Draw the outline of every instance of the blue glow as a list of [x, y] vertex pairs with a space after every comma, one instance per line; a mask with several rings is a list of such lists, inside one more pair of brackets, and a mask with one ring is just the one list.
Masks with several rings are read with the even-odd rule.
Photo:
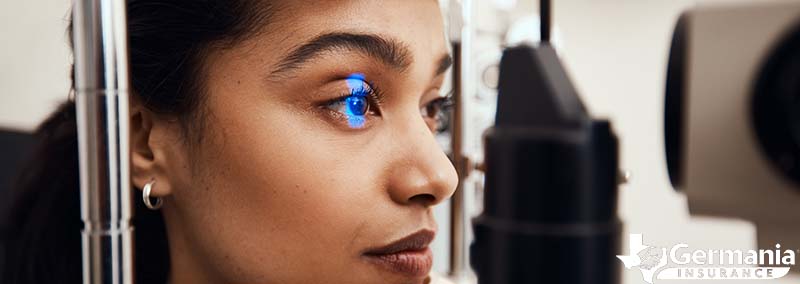
[[[364, 112], [367, 108], [368, 100], [362, 95], [354, 94], [345, 100], [345, 112], [350, 128], [363, 128], [365, 121], [365, 114]], [[347, 85], [351, 92], [362, 89], [365, 82], [365, 76], [360, 73], [352, 73], [346, 80]]]
[[363, 74], [359, 73], [352, 73], [346, 80], [346, 82], [348, 86], [351, 90], [354, 89], [358, 89], [362, 87], [365, 81], [365, 77]]

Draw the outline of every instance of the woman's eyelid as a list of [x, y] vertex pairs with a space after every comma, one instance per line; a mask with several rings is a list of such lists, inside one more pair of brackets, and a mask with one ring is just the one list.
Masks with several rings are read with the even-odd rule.
[[334, 93], [335, 97], [326, 99], [320, 103], [325, 105], [346, 99], [347, 97], [358, 96], [371, 97], [376, 96], [376, 89], [369, 84], [365, 82], [363, 84], [353, 85], [348, 82], [348, 84], [343, 86], [337, 83], [338, 87], [338, 91], [327, 91], [327, 95], [329, 96]]
[[384, 102], [384, 95], [374, 82], [369, 81], [365, 79], [365, 76], [359, 73], [355, 73], [355, 74], [348, 77], [344, 78], [345, 83], [348, 90], [351, 95], [365, 95], [374, 99], [376, 103], [380, 105]]
[[448, 98], [446, 97], [441, 97], [432, 101], [424, 106], [426, 108], [433, 107], [437, 108], [438, 111], [442, 111], [449, 107], [450, 106], [450, 102]]
[[452, 92], [444, 93], [443, 94], [440, 90], [436, 90], [435, 94], [437, 94], [435, 96], [431, 96], [431, 98], [425, 101], [420, 107], [425, 107], [429, 106], [433, 104], [438, 104], [443, 106], [451, 104], [453, 99]]

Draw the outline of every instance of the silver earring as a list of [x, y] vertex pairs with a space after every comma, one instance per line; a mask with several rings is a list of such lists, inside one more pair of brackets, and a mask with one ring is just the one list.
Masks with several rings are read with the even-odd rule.
[[151, 199], [150, 196], [152, 188], [152, 187], [155, 183], [155, 180], [152, 180], [146, 184], [145, 185], [143, 189], [143, 200], [146, 207], [152, 210], [158, 210], [162, 205], [162, 199], [159, 197], [155, 197], [156, 202], [154, 203], [156, 204], [151, 203]]

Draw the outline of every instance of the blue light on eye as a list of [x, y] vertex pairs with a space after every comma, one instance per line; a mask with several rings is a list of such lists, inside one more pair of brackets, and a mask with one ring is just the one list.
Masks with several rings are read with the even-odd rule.
[[345, 114], [347, 118], [349, 125], [353, 128], [359, 128], [363, 127], [365, 120], [364, 116], [367, 110], [367, 101], [365, 97], [361, 96], [354, 95], [345, 99]]
[[350, 75], [347, 77], [346, 82], [348, 86], [351, 90], [356, 89], [362, 88], [365, 81], [365, 77], [363, 74], [359, 73], [354, 73]]
[[[367, 97], [356, 95], [355, 94], [345, 99], [345, 114], [347, 117], [348, 122], [351, 128], [362, 128], [365, 122], [365, 115], [368, 108]], [[353, 73], [346, 80], [349, 90], [357, 90], [362, 88], [365, 81], [365, 76], [360, 73]]]
[[358, 116], [362, 116], [366, 114], [367, 108], [367, 101], [365, 97], [361, 96], [353, 95], [355, 96], [348, 97], [345, 101], [348, 113]]

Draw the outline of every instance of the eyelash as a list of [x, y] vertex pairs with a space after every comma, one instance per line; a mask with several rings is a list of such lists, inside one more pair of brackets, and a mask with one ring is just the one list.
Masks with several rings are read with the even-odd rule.
[[[361, 128], [366, 119], [365, 116], [380, 115], [380, 108], [383, 96], [382, 92], [370, 84], [366, 83], [363, 86], [358, 88], [352, 89], [347, 93], [343, 94], [336, 98], [323, 103], [323, 107], [328, 109], [341, 119], [346, 120], [351, 123], [351, 128]], [[364, 113], [347, 113], [351, 112], [348, 103], [355, 104], [364, 103], [365, 105]], [[337, 110], [341, 107], [346, 108], [343, 110]], [[364, 101], [359, 100], [363, 97]]]

